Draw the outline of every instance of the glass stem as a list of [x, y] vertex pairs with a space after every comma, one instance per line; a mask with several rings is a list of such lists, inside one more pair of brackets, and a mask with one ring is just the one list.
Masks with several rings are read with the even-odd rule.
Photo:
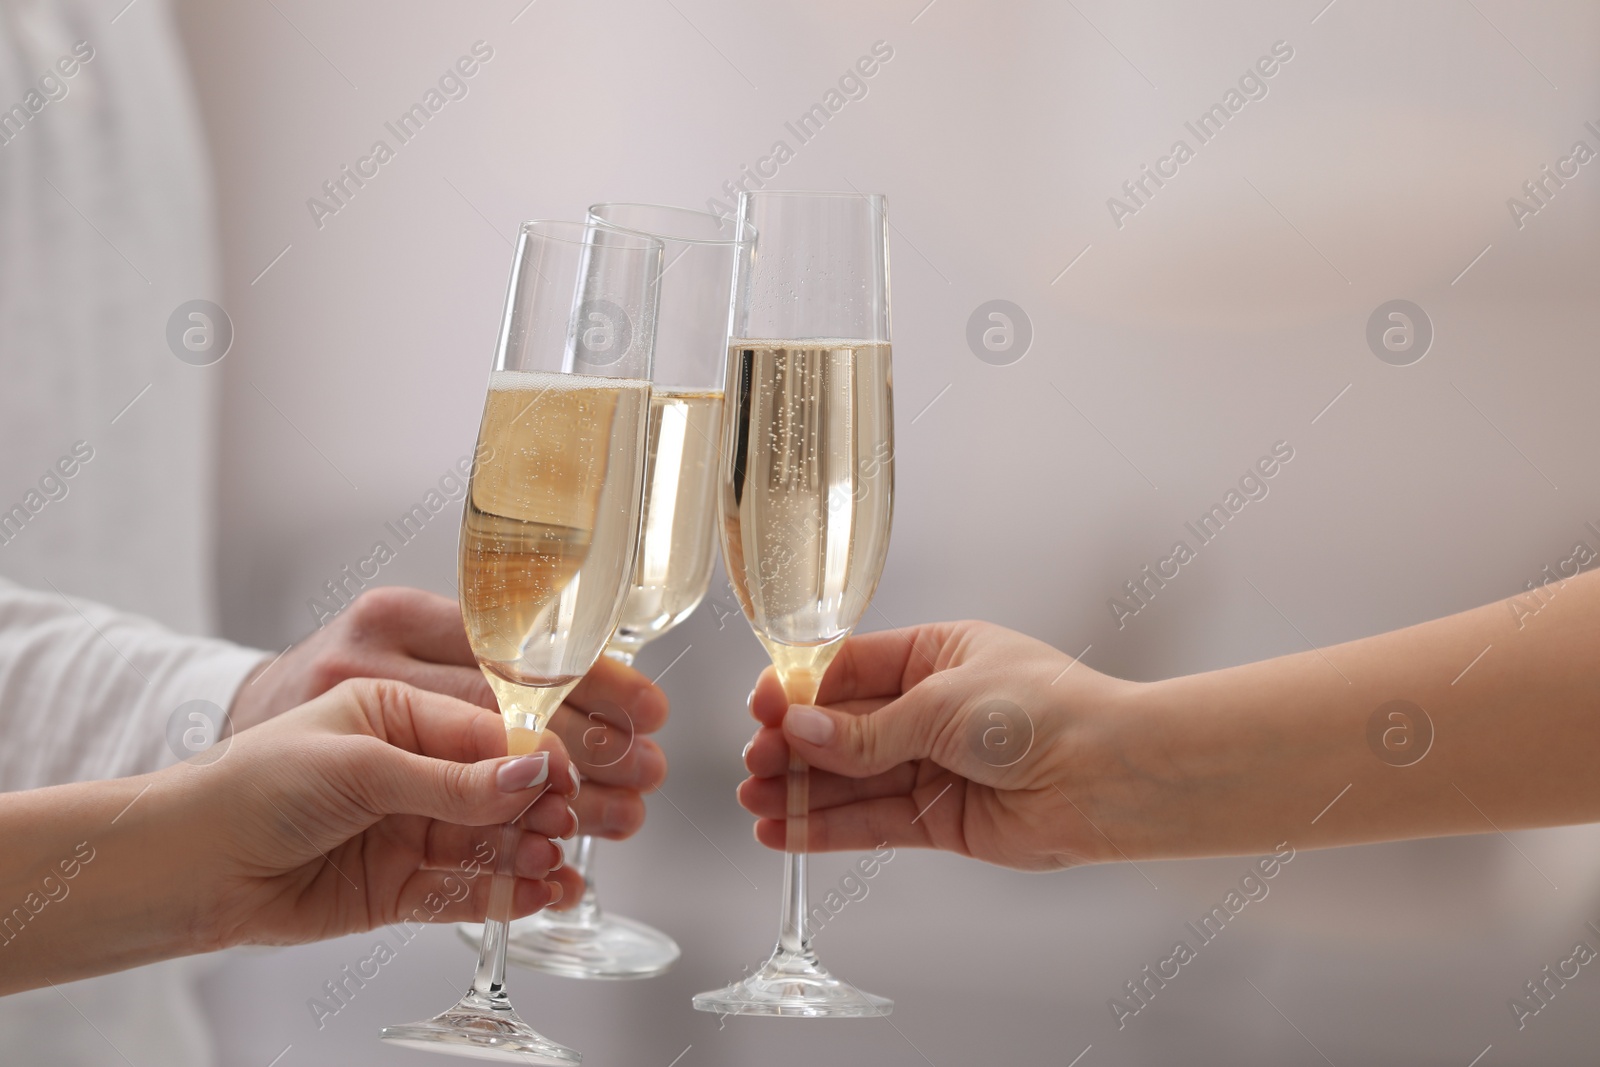
[[471, 992], [493, 1007], [511, 1010], [505, 989], [505, 976], [508, 927], [512, 913], [515, 882], [514, 865], [517, 846], [520, 840], [520, 830], [513, 822], [501, 827], [500, 847], [496, 855], [489, 902], [477, 966]]
[[[594, 856], [596, 840], [592, 835], [582, 834], [575, 839], [565, 864], [572, 869], [584, 880], [584, 890], [582, 898], [576, 907], [566, 912], [552, 910], [546, 913], [547, 921], [565, 926], [594, 930], [600, 925], [602, 914], [595, 882], [595, 863]], [[632, 666], [635, 652], [612, 644], [605, 649], [606, 656], [627, 666]]]
[[810, 935], [808, 925], [808, 898], [806, 848], [808, 821], [809, 768], [801, 757], [791, 754], [787, 778], [786, 849], [779, 948], [795, 954], [810, 954]]
[[568, 853], [565, 865], [576, 872], [584, 880], [584, 891], [579, 903], [569, 911], [550, 910], [544, 913], [546, 921], [566, 927], [593, 930], [598, 928], [603, 917], [595, 882], [595, 848], [598, 840], [590, 835], [579, 835], [570, 846], [564, 846]]
[[[808, 956], [811, 952], [807, 875], [807, 860], [809, 829], [809, 767], [802, 756], [790, 752], [786, 788], [786, 849], [779, 950]], [[814, 704], [821, 679], [811, 672], [796, 672], [785, 678], [786, 697], [791, 704]]]

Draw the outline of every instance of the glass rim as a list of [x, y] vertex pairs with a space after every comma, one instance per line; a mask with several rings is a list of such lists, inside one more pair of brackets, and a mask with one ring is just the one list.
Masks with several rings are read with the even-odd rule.
[[738, 230], [733, 237], [704, 238], [683, 236], [645, 229], [608, 220], [597, 215], [597, 211], [609, 208], [642, 208], [684, 216], [692, 216], [716, 220], [720, 226], [724, 221], [724, 216], [681, 206], [643, 202], [621, 201], [608, 201], [591, 204], [586, 212], [590, 220], [608, 229], [630, 234], [654, 238], [659, 241], [690, 245], [723, 246], [736, 246], [753, 244], [756, 236], [755, 231], [747, 227], [748, 237], [741, 237]]
[[855, 191], [774, 189], [761, 189], [759, 190], [741, 190], [741, 198], [750, 198], [768, 196], [826, 198], [849, 198], [871, 200], [884, 200], [887, 194]]
[[597, 229], [633, 239], [634, 243], [619, 243], [620, 247], [636, 251], [664, 250], [664, 243], [660, 238], [648, 233], [602, 225], [587, 220], [583, 221], [548, 219], [522, 221], [518, 229], [519, 236], [524, 237], [530, 236], [562, 243], [583, 246], [594, 244], [586, 237]]

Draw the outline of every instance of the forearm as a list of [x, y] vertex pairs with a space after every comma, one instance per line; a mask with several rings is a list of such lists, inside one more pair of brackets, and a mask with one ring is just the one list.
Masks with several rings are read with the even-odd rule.
[[4, 842], [3, 866], [0, 870], [0, 995], [114, 971], [211, 948], [199, 870], [192, 852], [199, 836], [192, 820], [181, 817], [187, 784], [173, 771], [134, 778], [61, 786], [0, 796], [0, 841]]
[[[1592, 766], [1600, 741], [1600, 575], [1591, 573], [1525, 597], [1519, 610], [1503, 601], [1410, 628], [1325, 649], [1143, 686], [1118, 731], [1121, 758], [1144, 784], [1144, 810], [1116, 812], [1127, 839], [1145, 855], [1188, 855], [1253, 852], [1287, 841], [1298, 848], [1600, 821], [1600, 777]], [[1432, 743], [1425, 751], [1427, 725], [1374, 714], [1392, 700], [1417, 705], [1432, 724]]]

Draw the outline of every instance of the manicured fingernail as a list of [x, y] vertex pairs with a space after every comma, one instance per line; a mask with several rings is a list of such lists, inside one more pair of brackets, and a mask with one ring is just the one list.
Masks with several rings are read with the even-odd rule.
[[747, 743], [742, 752], [741, 758], [747, 758], [754, 744], [754, 739]]
[[580, 790], [582, 777], [576, 765], [572, 765], [573, 784], [569, 794], [569, 798], [576, 798]]
[[747, 708], [753, 708], [753, 701], [756, 694], [756, 687], [753, 687], [747, 696]]
[[563, 840], [570, 840], [576, 837], [578, 832], [579, 822], [578, 816], [573, 808], [569, 806], [567, 810], [572, 819], [571, 829], [560, 838]]
[[504, 792], [515, 792], [534, 787], [545, 782], [549, 771], [548, 753], [541, 752], [516, 758], [501, 765], [496, 772], [496, 778], [499, 789]]
[[551, 868], [551, 872], [558, 870], [565, 865], [565, 850], [558, 839], [551, 842], [557, 850], [558, 855], [554, 864]]
[[550, 895], [549, 905], [553, 905], [558, 904], [563, 898], [564, 894], [564, 890], [562, 886], [559, 882], [551, 880], [545, 883], [549, 889]]
[[788, 709], [785, 719], [785, 725], [788, 732], [799, 739], [817, 745], [824, 745], [834, 736], [835, 726], [831, 718], [819, 709], [804, 705], [793, 705]]

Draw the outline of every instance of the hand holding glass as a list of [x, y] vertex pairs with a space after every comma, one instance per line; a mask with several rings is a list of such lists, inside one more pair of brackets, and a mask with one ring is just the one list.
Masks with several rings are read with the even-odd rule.
[[[476, 464], [465, 502], [460, 547], [460, 597], [470, 645], [500, 705], [511, 754], [536, 751], [549, 718], [597, 658], [621, 616], [637, 547], [653, 343], [662, 247], [655, 239], [578, 223], [532, 222], [520, 230], [505, 313], [480, 431]], [[384, 1028], [383, 1039], [407, 1047], [528, 1064], [575, 1065], [582, 1056], [534, 1032], [512, 1009], [505, 991], [504, 971], [519, 830], [513, 822], [502, 828], [489, 909], [472, 987], [457, 1005], [429, 1021]]]
[[[707, 592], [713, 561], [716, 475], [730, 296], [736, 256], [753, 238], [736, 238], [732, 221], [702, 212], [650, 204], [597, 204], [589, 209], [591, 223], [654, 237], [664, 242], [660, 308], [656, 325], [640, 539], [622, 617], [605, 653], [629, 664], [644, 645], [669, 631], [690, 615]], [[583, 835], [576, 840], [569, 861], [585, 882], [585, 895], [572, 911], [542, 911], [513, 924], [508, 951], [511, 962], [570, 977], [609, 979], [647, 978], [665, 972], [681, 954], [672, 938], [641, 922], [602, 911], [596, 889], [593, 836]], [[621, 759], [626, 745], [607, 724], [597, 722], [590, 751], [572, 753], [579, 765]]]
[[[775, 664], [790, 703], [814, 704], [822, 676], [871, 600], [885, 560], [892, 512], [893, 454], [887, 247], [883, 197], [874, 195], [762, 192], [741, 194], [739, 231], [755, 230], [754, 250], [740, 261], [730, 334], [719, 484], [720, 530], [725, 566], [747, 618]], [[810, 944], [806, 884], [809, 778], [805, 761], [791, 754], [788, 777], [786, 869], [779, 940], [771, 956], [755, 973], [725, 988], [695, 996], [694, 1008], [716, 1013], [808, 1017], [858, 1017], [888, 1014], [893, 1004], [833, 976], [821, 965]]]

